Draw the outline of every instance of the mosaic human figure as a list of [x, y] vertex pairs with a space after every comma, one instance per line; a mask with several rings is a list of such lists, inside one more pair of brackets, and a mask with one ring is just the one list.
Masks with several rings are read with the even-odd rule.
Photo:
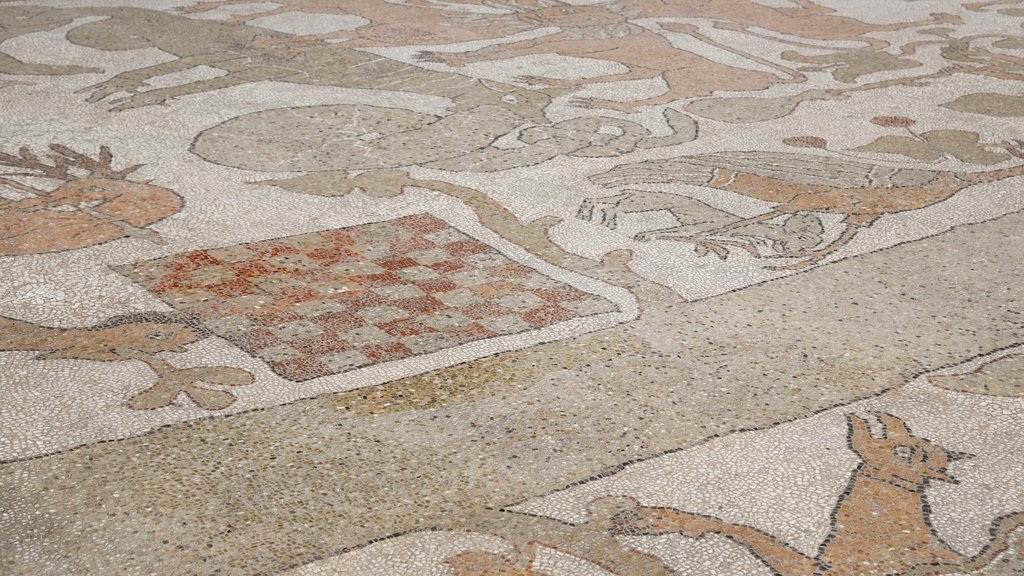
[[830, 532], [813, 557], [799, 551], [778, 538], [749, 526], [730, 523], [714, 517], [668, 508], [639, 506], [619, 514], [615, 520], [614, 533], [635, 535], [681, 534], [695, 539], [708, 534], [720, 535], [748, 548], [777, 575], [784, 576], [850, 576], [866, 574], [869, 566], [871, 574], [937, 574], [970, 572], [988, 564], [1005, 549], [1010, 535], [1024, 524], [1024, 511], [997, 518], [990, 528], [991, 539], [977, 555], [969, 556], [958, 552], [938, 536], [930, 521], [926, 490], [932, 481], [957, 482], [946, 470], [951, 462], [967, 458], [972, 455], [952, 451], [917, 435], [898, 417], [882, 413], [877, 417], [885, 432], [878, 436], [873, 435], [867, 421], [853, 414], [848, 415], [848, 445], [862, 459], [850, 479], [848, 487], [832, 512]]

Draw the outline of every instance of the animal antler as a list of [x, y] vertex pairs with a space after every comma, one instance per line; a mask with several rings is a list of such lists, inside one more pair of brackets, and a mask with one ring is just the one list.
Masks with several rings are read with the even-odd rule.
[[122, 180], [143, 165], [139, 164], [120, 170], [113, 170], [112, 165], [113, 156], [108, 146], [101, 145], [97, 159], [91, 158], [64, 145], [58, 144], [50, 144], [49, 149], [56, 153], [48, 155], [53, 164], [48, 164], [27, 147], [20, 148], [17, 156], [0, 152], [0, 165], [26, 169], [34, 172], [8, 174], [19, 176], [37, 176], [66, 181], [76, 180], [80, 178], [72, 173], [72, 168], [88, 172], [83, 178]]
[[51, 156], [54, 162], [52, 166], [42, 161], [27, 147], [21, 147], [17, 156], [0, 152], [0, 165], [3, 165], [31, 170], [35, 172], [8, 174], [18, 176], [38, 176], [67, 181], [78, 179], [69, 172], [70, 166], [66, 158], [59, 156]]
[[59, 144], [51, 144], [50, 149], [59, 154], [52, 156], [56, 162], [69, 163], [73, 166], [88, 171], [88, 177], [118, 180], [124, 179], [127, 175], [140, 168], [143, 164], [136, 164], [122, 170], [112, 170], [112, 163], [113, 156], [108, 146], [101, 145], [97, 161], [66, 146]]

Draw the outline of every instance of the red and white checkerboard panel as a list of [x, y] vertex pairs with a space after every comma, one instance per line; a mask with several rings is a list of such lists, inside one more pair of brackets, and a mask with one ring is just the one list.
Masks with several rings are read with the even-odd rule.
[[433, 352], [474, 341], [533, 330], [575, 318], [619, 310], [612, 302], [552, 279], [505, 256], [431, 215], [414, 215], [388, 221], [207, 250], [199, 250], [118, 268], [176, 309], [194, 316], [218, 335], [266, 362], [275, 373], [296, 382], [344, 372], [361, 367]]

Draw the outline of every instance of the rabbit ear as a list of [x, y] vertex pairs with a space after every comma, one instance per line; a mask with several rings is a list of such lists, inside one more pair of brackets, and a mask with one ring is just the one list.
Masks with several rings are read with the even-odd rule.
[[867, 422], [854, 414], [847, 415], [850, 433], [850, 444], [855, 450], [860, 446], [865, 446], [873, 440]]
[[903, 421], [894, 415], [886, 413], [881, 413], [877, 416], [884, 426], [885, 426], [887, 438], [898, 437], [911, 437], [912, 434]]

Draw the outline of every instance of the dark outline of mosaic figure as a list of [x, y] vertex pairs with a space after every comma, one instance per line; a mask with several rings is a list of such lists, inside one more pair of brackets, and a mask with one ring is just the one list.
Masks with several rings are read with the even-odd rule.
[[[379, 38], [351, 38], [332, 45], [317, 37], [301, 38], [268, 30], [186, 18], [165, 12], [127, 8], [95, 8], [61, 9], [38, 7], [10, 7], [0, 9], [30, 16], [5, 33], [4, 37], [54, 29], [79, 17], [102, 16], [107, 19], [78, 26], [66, 34], [69, 41], [82, 46], [109, 51], [154, 47], [179, 57], [170, 62], [128, 71], [83, 89], [92, 103], [115, 97], [113, 111], [165, 103], [172, 98], [261, 81], [276, 81], [373, 89], [379, 87], [361, 85], [358, 75], [344, 76], [345, 61], [367, 64], [358, 56], [353, 56], [345, 47], [393, 45]], [[953, 38], [950, 28], [922, 29], [937, 39], [913, 42], [900, 48], [898, 55], [888, 54], [889, 43], [863, 35], [868, 32], [957, 22], [957, 18], [937, 13], [932, 20], [888, 25], [872, 25], [836, 15], [810, 2], [799, 0], [795, 9], [768, 8], [746, 0], [731, 0], [752, 15], [732, 21], [718, 12], [722, 2], [694, 7], [645, 2], [630, 3], [622, 12], [635, 12], [640, 16], [660, 15], [662, 10], [673, 16], [684, 8], [719, 21], [714, 26], [758, 36], [757, 27], [776, 28], [794, 33], [866, 42], [866, 48], [844, 49], [825, 56], [805, 56], [794, 50], [783, 54], [783, 59], [812, 66], [803, 69], [762, 61], [778, 74], [759, 72], [762, 82], [748, 88], [758, 90], [780, 82], [804, 82], [803, 70], [831, 70], [838, 81], [850, 83], [863, 74], [922, 66], [910, 57], [922, 46], [938, 43], [949, 65], [936, 72], [833, 89], [815, 90], [782, 98], [718, 97], [688, 103], [686, 109], [701, 116], [731, 122], [755, 122], [785, 116], [803, 101], [840, 98], [849, 93], [893, 86], [923, 86], [926, 81], [961, 73], [1007, 79], [1024, 79], [1024, 62], [1014, 56], [998, 53], [973, 43], [982, 37]], [[495, 104], [541, 124], [547, 123], [535, 111], [568, 89], [554, 86], [540, 90], [527, 90], [492, 82], [492, 94], [461, 95], [462, 100]], [[140, 91], [148, 79], [202, 65], [223, 69], [227, 75], [169, 87]], [[502, 4], [503, 8], [520, 11], [542, 24], [544, 11], [567, 8], [556, 2], [540, 0]], [[689, 24], [666, 22], [664, 30], [689, 34], [700, 41], [760, 63], [759, 57], [740, 52], [705, 36]], [[504, 30], [519, 31], [523, 23], [498, 25], [502, 18], [484, 14], [486, 26], [479, 26], [475, 37], [490, 38]], [[639, 104], [581, 99], [576, 104], [634, 110]], [[433, 79], [413, 80], [407, 91], [415, 91], [413, 84], [437, 86], [440, 72], [412, 66]], [[682, 55], [697, 56], [669, 45], [663, 39], [653, 40], [677, 61]], [[100, 72], [92, 68], [65, 67], [54, 74]], [[750, 71], [724, 66], [730, 78]], [[804, 31], [807, 19], [820, 19], [823, 24]], [[590, 78], [582, 83], [608, 82], [616, 78]], [[422, 2], [402, 8], [413, 11], [424, 10]], [[384, 75], [417, 73], [393, 69]], [[724, 87], [710, 84], [703, 95]], [[796, 46], [808, 47], [796, 40], [785, 41]], [[462, 81], [472, 83], [478, 80], [461, 76]], [[511, 94], [517, 102], [501, 101]], [[653, 106], [662, 96], [643, 104]], [[394, 90], [394, 83], [378, 88]], [[581, 55], [567, 49], [565, 56]], [[391, 60], [391, 68], [402, 64]], [[457, 100], [453, 112], [461, 107]]]
[[[373, 54], [323, 42], [304, 42], [291, 35], [263, 29], [194, 20], [170, 14], [129, 9], [108, 9], [108, 19], [79, 26], [68, 33], [68, 40], [79, 45], [107, 50], [154, 47], [179, 57], [175, 60], [118, 74], [109, 79], [81, 90], [90, 102], [100, 102], [123, 92], [129, 95], [113, 99], [115, 111], [165, 103], [173, 98], [262, 81], [275, 81], [309, 85], [406, 92], [444, 97], [452, 101], [451, 113], [457, 113], [483, 106], [496, 106], [532, 122], [547, 123], [543, 110], [551, 100], [551, 93], [480, 80], [462, 75], [429, 70]], [[224, 76], [139, 92], [147, 80], [157, 76], [187, 70], [201, 64], [227, 71]], [[129, 32], [140, 39], [127, 39]], [[148, 33], [142, 40], [139, 31]]]
[[[712, 254], [723, 260], [727, 259], [730, 248], [741, 248], [755, 257], [796, 259], [793, 263], [765, 267], [771, 270], [800, 270], [821, 262], [845, 246], [862, 231], [886, 215], [915, 210], [938, 204], [970, 186], [1024, 175], [1024, 165], [980, 172], [960, 172], [894, 168], [861, 162], [847, 162], [820, 156], [759, 152], [726, 152], [717, 154], [687, 156], [622, 165], [590, 178], [592, 182], [609, 187], [624, 187], [632, 185], [681, 183], [727, 191], [775, 204], [773, 208], [756, 216], [740, 218], [696, 232], [687, 224], [643, 232], [634, 237], [638, 240], [668, 239], [693, 244], [699, 258]], [[823, 245], [761, 256], [753, 242], [748, 239], [727, 237], [741, 229], [781, 217], [809, 213], [843, 214], [844, 228], [839, 236]], [[580, 219], [593, 219], [595, 206], [614, 212], [623, 194], [587, 199], [577, 215]], [[1003, 147], [1015, 157], [1024, 159], [1024, 142], [1004, 143]], [[664, 209], [659, 203], [652, 208]]]
[[[129, 180], [128, 176], [143, 165], [135, 165], [119, 170], [112, 168], [113, 155], [108, 146], [101, 146], [95, 160], [58, 143], [48, 146], [52, 152], [44, 160], [25, 146], [16, 154], [0, 153], [0, 165], [25, 170], [17, 173], [0, 173], [0, 186], [11, 189], [26, 197], [16, 200], [0, 199], [0, 256], [34, 254], [78, 249], [124, 238], [133, 238], [160, 244], [165, 243], [158, 233], [147, 227], [180, 211], [183, 205], [182, 198], [169, 189], [148, 183]], [[25, 176], [55, 180], [63, 183], [50, 192], [11, 178]]]
[[1003, 515], [993, 520], [989, 532], [991, 537], [977, 554], [969, 556], [957, 552], [937, 534], [931, 523], [926, 491], [931, 481], [958, 483], [946, 470], [950, 462], [973, 457], [969, 454], [951, 451], [912, 433], [904, 421], [890, 414], [882, 413], [876, 416], [883, 428], [881, 436], [872, 436], [867, 420], [848, 413], [848, 448], [862, 459], [851, 476], [846, 489], [832, 510], [830, 531], [812, 558], [777, 538], [750, 526], [730, 523], [714, 517], [669, 508], [640, 506], [618, 513], [612, 520], [616, 535], [645, 535], [678, 534], [696, 539], [711, 534], [723, 536], [748, 549], [777, 576], [855, 576], [864, 573], [868, 565], [873, 573], [921, 576], [974, 571], [989, 564], [1007, 549], [1012, 534], [1024, 525], [1024, 511]]
[[[70, 13], [59, 13], [52, 9], [37, 7], [14, 9], [0, 6], [0, 22], [4, 22], [0, 29], [0, 44], [15, 37], [27, 34], [52, 30], [71, 23], [75, 17]], [[101, 72], [99, 68], [71, 65], [56, 65], [24, 62], [0, 50], [0, 74], [19, 75], [69, 75]], [[4, 17], [4, 13], [9, 10], [17, 10], [18, 17]], [[5, 84], [0, 81], [0, 88]], [[10, 82], [15, 84], [24, 82]]]
[[[480, 165], [484, 171], [523, 165], [509, 158], [522, 156], [534, 163], [565, 153], [591, 157], [621, 154], [639, 148], [670, 145], [690, 141], [696, 137], [695, 122], [679, 112], [665, 112], [672, 135], [653, 137], [640, 125], [618, 119], [572, 119], [551, 125], [543, 112], [553, 97], [566, 92], [560, 87], [532, 90], [447, 72], [439, 72], [323, 42], [305, 42], [287, 34], [185, 18], [164, 13], [122, 8], [62, 11], [48, 8], [51, 22], [62, 23], [70, 16], [105, 15], [106, 19], [76, 27], [67, 33], [69, 42], [106, 51], [153, 47], [179, 56], [173, 61], [121, 73], [82, 90], [93, 103], [113, 97], [114, 111], [165, 103], [172, 98], [266, 80], [428, 94], [451, 99], [452, 105], [444, 115], [430, 118], [423, 126], [359, 145], [382, 149], [380, 156], [394, 157], [397, 150], [439, 150], [435, 138], [455, 134], [458, 141], [481, 142], [482, 147], [524, 125], [539, 125], [526, 130], [520, 139], [527, 140], [533, 155], [491, 147], [472, 157], [436, 165], [445, 169], [461, 169], [463, 165]], [[227, 75], [170, 87], [139, 91], [151, 77], [183, 71], [203, 64], [229, 71]], [[622, 136], [586, 132], [588, 122], [618, 123]], [[420, 157], [412, 157], [401, 165], [420, 164]], [[371, 164], [362, 168], [385, 167]]]
[[[500, 13], [473, 13], [460, 9], [477, 6], [504, 10], [529, 9], [564, 4], [556, 0], [510, 0], [500, 1], [480, 0], [458, 0], [451, 2], [433, 2], [429, 0], [405, 2], [393, 2], [386, 0], [354, 0], [342, 3], [313, 0], [285, 0], [268, 10], [231, 16], [226, 21], [235, 24], [248, 23], [254, 20], [297, 11], [310, 14], [348, 15], [364, 18], [368, 23], [357, 28], [295, 38], [298, 43], [307, 44], [326, 40], [352, 48], [391, 47], [409, 45], [439, 45], [497, 38], [534, 29], [533, 25], [513, 19], [502, 18]], [[201, 14], [223, 7], [242, 4], [251, 4], [250, 0], [217, 0], [184, 7], [185, 14]]]
[[[802, 0], [791, 10], [769, 8], [746, 0], [682, 6], [634, 2], [613, 10], [600, 6], [579, 6], [551, 0], [533, 0], [497, 2], [478, 1], [438, 3], [424, 2], [396, 4], [379, 0], [367, 0], [342, 6], [326, 5], [315, 0], [293, 0], [268, 11], [232, 17], [230, 22], [247, 22], [257, 18], [299, 10], [309, 13], [350, 14], [366, 18], [370, 23], [357, 29], [308, 37], [300, 42], [313, 42], [325, 39], [351, 47], [447, 44], [500, 37], [546, 27], [559, 27], [568, 40], [560, 43], [557, 34], [520, 43], [526, 53], [553, 52], [569, 56], [587, 56], [579, 43], [588, 37], [604, 43], [591, 56], [616, 62], [622, 51], [605, 52], [607, 42], [628, 36], [643, 35], [643, 58], [650, 58], [652, 45], [662, 66], [647, 61], [629, 63], [630, 72], [575, 80], [526, 75], [517, 79], [522, 83], [573, 88], [595, 83], [664, 76], [670, 92], [646, 101], [641, 105], [652, 105], [674, 100], [688, 90], [673, 92], [673, 85], [697, 83], [691, 95], [706, 95], [715, 90], [732, 89], [758, 90], [777, 83], [802, 82], [807, 79], [797, 70], [768, 61], [712, 39], [686, 23], [668, 22], [661, 26], [665, 31], [684, 33], [716, 49], [728, 51], [772, 69], [776, 74], [737, 68], [713, 62], [669, 44], [665, 38], [627, 21], [627, 17], [670, 16], [682, 15], [717, 19], [715, 26], [779, 42], [780, 38], [762, 35], [756, 28], [772, 29], [812, 39], [855, 39], [867, 44], [867, 48], [839, 53], [818, 64], [836, 68], [837, 77], [849, 82], [858, 75], [919, 66], [917, 62], [881, 50], [889, 45], [884, 41], [865, 36], [867, 32], [893, 30], [959, 21], [951, 15], [936, 14], [929, 20], [888, 25], [867, 24], [853, 19], [832, 15], [830, 10]], [[505, 44], [469, 53], [423, 52], [423, 59], [457, 66], [486, 52], [500, 52]], [[582, 98], [572, 100], [578, 106], [633, 111], [641, 104]], [[506, 14], [458, 14], [453, 7], [479, 5], [506, 10]], [[230, 0], [193, 6], [185, 12], [203, 12], [222, 6], [238, 4], [244, 0]], [[800, 96], [804, 100], [838, 97], [844, 90], [816, 91]], [[792, 61], [803, 62], [799, 54], [789, 51]], [[451, 26], [452, 20], [465, 23], [461, 26]], [[689, 65], [675, 72], [685, 60]], [[718, 83], [705, 86], [698, 84], [710, 81]], [[734, 84], [721, 84], [724, 77]], [[796, 40], [788, 43], [806, 47]], [[535, 44], [543, 50], [530, 51]]]
[[227, 366], [209, 366], [177, 368], [158, 356], [162, 352], [185, 352], [185, 346], [211, 336], [207, 329], [188, 317], [173, 313], [142, 312], [112, 317], [97, 325], [85, 328], [57, 328], [7, 317], [0, 316], [0, 351], [28, 351], [39, 352], [35, 360], [86, 360], [106, 362], [139, 361], [147, 365], [156, 376], [156, 381], [147, 388], [135, 394], [127, 402], [127, 407], [134, 410], [151, 410], [171, 406], [181, 393], [205, 410], [216, 411], [228, 408], [237, 400], [231, 392], [207, 386], [236, 387], [252, 384], [255, 378], [249, 371]]
[[616, 575], [670, 576], [675, 573], [660, 557], [620, 543], [615, 532], [616, 523], [622, 514], [635, 510], [638, 504], [634, 498], [618, 496], [605, 496], [594, 500], [587, 505], [586, 520], [580, 523], [569, 523], [543, 516], [515, 512], [504, 509], [485, 509], [469, 522], [460, 519], [459, 524], [443, 528], [457, 532], [466, 532], [496, 536], [510, 544], [514, 550], [510, 555], [471, 549], [464, 550], [446, 559], [445, 563], [459, 576], [541, 576], [549, 573], [535, 571], [538, 550], [545, 548], [576, 558]]
[[[604, 117], [580, 117], [542, 125], [526, 126], [515, 134], [520, 147], [504, 148], [494, 146], [495, 140], [523, 125], [525, 119], [492, 106], [441, 116], [367, 105], [339, 104], [273, 109], [241, 115], [205, 130], [195, 137], [190, 150], [205, 160], [216, 164], [255, 171], [340, 172], [346, 170], [372, 170], [415, 166], [453, 171], [490, 172], [539, 164], [561, 155], [591, 158], [619, 156], [640, 149], [666, 147], [690, 142], [697, 138], [698, 126], [690, 116], [672, 109], [663, 111], [663, 119], [671, 133], [656, 137], [646, 126], [625, 119]], [[237, 143], [257, 140], [263, 147], [258, 150], [240, 149]], [[280, 153], [297, 145], [316, 153], [291, 155]], [[279, 129], [282, 124], [290, 129], [286, 132]]]
[[[421, 59], [455, 66], [523, 56], [552, 53], [564, 56], [591, 58], [619, 63], [627, 68], [626, 72], [572, 80], [532, 76], [519, 78], [524, 83], [571, 87], [618, 81], [661, 78], [668, 89], [659, 95], [628, 102], [621, 102], [590, 98], [578, 98], [573, 101], [578, 106], [633, 112], [641, 107], [664, 104], [677, 100], [707, 95], [720, 90], [741, 91], [760, 90], [776, 84], [805, 82], [806, 78], [801, 71], [743, 51], [713, 39], [702, 33], [692, 24], [677, 22], [658, 24], [665, 31], [686, 34], [711, 47], [731, 53], [774, 71], [755, 71], [722, 64], [674, 46], [662, 35], [630, 22], [630, 18], [712, 18], [718, 20], [715, 27], [759, 36], [751, 27], [782, 31], [811, 39], [861, 40], [870, 46], [859, 51], [848, 51], [863, 69], [860, 74], [919, 66], [916, 62], [900, 59], [880, 50], [887, 45], [883, 42], [862, 36], [868, 32], [924, 26], [958, 21], [950, 15], [936, 14], [930, 20], [889, 25], [869, 25], [856, 20], [829, 15], [828, 11], [808, 2], [801, 2], [802, 14], [796, 13], [783, 17], [785, 13], [747, 0], [730, 2], [702, 2], [697, 5], [678, 2], [627, 2], [618, 10], [597, 6], [558, 6], [520, 11], [519, 18], [538, 27], [558, 27], [560, 32], [529, 40], [489, 46], [472, 52], [422, 52]], [[816, 98], [837, 96], [829, 91], [815, 91]]]
[[966, 394], [974, 394], [997, 397], [1024, 397], [1024, 375], [1020, 372], [1024, 365], [1024, 352], [1014, 352], [986, 360], [968, 372], [928, 376], [928, 382], [934, 387]]
[[[542, 111], [559, 90], [530, 90], [500, 83], [483, 81], [462, 75], [431, 70], [334, 44], [298, 39], [294, 36], [266, 29], [193, 19], [162, 11], [133, 8], [88, 8], [0, 7], [0, 19], [18, 21], [20, 16], [32, 15], [32, 26], [25, 25], [8, 33], [14, 35], [55, 29], [78, 18], [100, 16], [105, 19], [79, 25], [66, 33], [67, 40], [77, 45], [109, 52], [154, 47], [177, 57], [173, 60], [124, 72], [80, 90], [89, 102], [111, 101], [113, 111], [163, 104], [174, 98], [263, 81], [276, 81], [312, 85], [408, 92], [449, 98], [453, 103], [451, 111], [455, 113], [490, 104], [539, 124], [548, 122]], [[207, 66], [224, 70], [227, 75], [142, 91], [148, 79], [197, 67]], [[62, 73], [100, 72], [91, 68]]]
[[[850, 93], [894, 86], [920, 87], [927, 81], [960, 73], [1003, 76], [1012, 73], [1012, 58], [971, 44], [975, 37], [953, 38], [942, 28], [926, 29], [921, 32], [941, 36], [940, 40], [911, 42], [892, 55], [889, 43], [866, 33], [960, 23], [955, 15], [936, 13], [926, 20], [889, 24], [871, 24], [839, 15], [808, 0], [793, 0], [793, 8], [776, 8], [745, 0], [729, 0], [696, 4], [683, 0], [671, 2], [636, 0], [618, 4], [613, 12], [601, 7], [572, 6], [554, 0], [436, 3], [429, 1], [398, 4], [369, 0], [345, 7], [325, 6], [313, 0], [295, 0], [268, 11], [231, 18], [232, 23], [294, 10], [308, 10], [312, 13], [356, 14], [372, 22], [356, 30], [308, 37], [309, 43], [325, 38], [353, 47], [441, 44], [497, 37], [543, 26], [560, 26], [568, 36], [581, 36], [580, 22], [591, 16], [591, 35], [620, 37], [641, 30], [623, 17], [672, 19], [681, 15], [714, 20], [714, 27], [794, 46], [782, 54], [782, 59], [803, 66], [795, 68], [768, 61], [710, 38], [691, 25], [670, 20], [657, 24], [664, 32], [683, 33], [713, 48], [726, 51], [774, 70], [775, 75], [703, 61], [696, 55], [666, 44], [663, 38], [651, 38], [651, 43], [663, 49], [672, 63], [666, 70], [678, 65], [679, 58], [696, 58], [699, 65], [723, 69], [728, 74], [705, 74], [702, 81], [713, 82], [689, 95], [701, 96], [729, 87], [713, 81], [722, 77], [733, 79], [744, 76], [747, 90], [759, 90], [775, 84], [806, 81], [803, 72], [829, 70], [836, 80], [849, 86], [818, 90], [777, 98], [724, 97], [690, 102], [686, 110], [705, 117], [728, 122], [756, 122], [784, 116], [804, 101], [841, 98]], [[918, 48], [930, 44], [944, 44], [955, 62], [938, 71], [916, 76], [854, 85], [859, 76], [923, 66], [912, 57]], [[572, 87], [637, 77], [656, 77], [662, 72], [650, 73], [632, 71], [621, 75], [573, 80], [528, 76], [517, 79], [527, 84]], [[798, 49], [823, 47], [799, 40], [841, 40], [861, 42], [864, 47], [836, 50], [829, 54], [803, 55]], [[509, 14], [452, 15], [444, 10], [458, 4], [498, 6]], [[581, 106], [633, 111], [639, 104], [576, 97], [572, 102]], [[426, 59], [447, 60], [458, 66], [458, 60], [473, 59], [482, 51], [470, 53], [432, 52]], [[230, 0], [201, 5], [185, 11], [201, 12], [224, 5], [239, 4], [245, 0]], [[422, 26], [422, 22], [445, 22], [462, 17], [467, 26]], [[644, 102], [649, 105], [675, 100], [670, 83], [669, 92]], [[571, 56], [586, 56], [577, 49], [545, 50]], [[760, 30], [771, 30], [799, 38], [789, 39], [765, 34]], [[611, 28], [606, 35], [600, 32], [602, 17]], [[971, 55], [968, 59], [954, 57], [966, 47]], [[555, 18], [565, 9], [573, 12], [566, 20]], [[537, 44], [551, 42], [557, 35], [537, 40]], [[483, 50], [500, 51], [503, 46], [494, 46]], [[522, 43], [527, 54], [532, 41]], [[597, 53], [595, 57], [608, 59], [608, 55]]]

